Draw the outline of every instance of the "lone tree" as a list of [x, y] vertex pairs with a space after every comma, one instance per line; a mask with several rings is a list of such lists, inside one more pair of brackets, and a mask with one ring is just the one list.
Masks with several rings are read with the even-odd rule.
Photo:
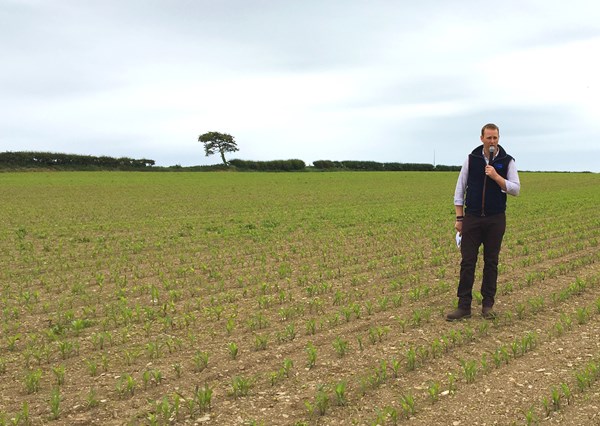
[[199, 136], [198, 141], [204, 143], [205, 152], [207, 156], [214, 154], [218, 151], [220, 154], [224, 165], [229, 165], [225, 158], [225, 152], [234, 152], [239, 150], [233, 136], [225, 133], [213, 132], [208, 132]]

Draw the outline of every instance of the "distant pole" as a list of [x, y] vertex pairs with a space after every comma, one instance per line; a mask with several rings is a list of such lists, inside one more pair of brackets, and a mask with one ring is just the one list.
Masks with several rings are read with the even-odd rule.
[[435, 150], [433, 152], [433, 164], [434, 168], [436, 167], [436, 163]]

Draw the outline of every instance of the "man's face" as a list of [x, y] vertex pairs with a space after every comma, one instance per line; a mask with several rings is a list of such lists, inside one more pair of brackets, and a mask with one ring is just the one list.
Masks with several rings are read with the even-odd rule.
[[480, 138], [483, 144], [484, 144], [484, 148], [486, 153], [489, 152], [489, 147], [492, 146], [497, 147], [499, 139], [499, 134], [498, 130], [492, 129], [486, 129], [488, 128], [484, 129], [484, 133]]

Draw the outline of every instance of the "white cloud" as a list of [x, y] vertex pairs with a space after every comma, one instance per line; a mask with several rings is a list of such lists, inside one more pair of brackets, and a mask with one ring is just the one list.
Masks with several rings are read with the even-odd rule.
[[301, 158], [308, 162], [321, 158], [431, 162], [434, 148], [444, 163], [460, 164], [484, 122], [500, 122], [504, 140], [518, 151], [514, 154], [531, 169], [563, 169], [558, 156], [537, 157], [540, 145], [558, 150], [566, 145], [587, 153], [568, 160], [569, 168], [581, 160], [581, 168], [599, 170], [588, 150], [599, 149], [581, 141], [595, 140], [600, 127], [597, 76], [600, 71], [593, 54], [600, 46], [599, 6], [583, 0], [564, 3], [535, 0], [488, 5], [474, 0], [451, 4], [432, 0], [415, 3], [358, 0], [285, 2], [226, 0], [222, 1], [58, 0], [53, 2], [4, 0], [0, 5], [0, 38], [11, 42], [2, 44], [3, 66], [0, 70], [0, 144], [5, 150], [34, 149], [155, 158], [160, 165], [212, 163], [214, 158], [204, 159], [196, 136], [211, 129], [234, 134], [241, 149], [238, 156], [250, 159]]
[[507, 104], [517, 100], [521, 105], [570, 104], [577, 104], [581, 103], [585, 106], [590, 106], [594, 95], [599, 93], [599, 87], [597, 83], [597, 77], [600, 73], [600, 65], [592, 52], [600, 50], [600, 37], [592, 39], [572, 42], [551, 46], [537, 47], [520, 50], [503, 54], [481, 63], [478, 68], [481, 74], [486, 76], [488, 86], [494, 88], [495, 99]]

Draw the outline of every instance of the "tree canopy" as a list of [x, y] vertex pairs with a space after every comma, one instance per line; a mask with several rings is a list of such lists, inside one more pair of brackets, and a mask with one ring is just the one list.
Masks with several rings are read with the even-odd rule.
[[219, 152], [223, 162], [226, 166], [228, 163], [225, 158], [225, 152], [235, 152], [239, 150], [233, 136], [226, 133], [212, 132], [208, 132], [198, 136], [198, 141], [204, 143], [205, 153], [208, 156]]

